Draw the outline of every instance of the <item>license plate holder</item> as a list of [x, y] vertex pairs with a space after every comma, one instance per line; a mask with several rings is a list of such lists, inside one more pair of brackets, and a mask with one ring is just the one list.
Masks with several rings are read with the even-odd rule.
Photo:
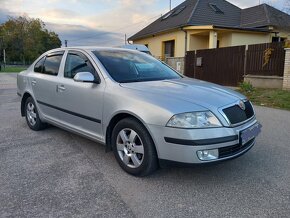
[[261, 131], [262, 125], [259, 123], [257, 123], [252, 126], [240, 132], [240, 142], [243, 146], [244, 145], [251, 140], [259, 135]]

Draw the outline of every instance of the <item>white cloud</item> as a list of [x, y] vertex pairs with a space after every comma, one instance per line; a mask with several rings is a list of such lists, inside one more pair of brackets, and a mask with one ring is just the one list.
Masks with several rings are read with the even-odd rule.
[[[39, 18], [47, 23], [53, 23], [56, 25], [48, 25], [53, 30], [60, 33], [62, 40], [67, 39], [72, 39], [74, 34], [81, 38], [80, 36], [84, 37], [83, 42], [81, 39], [74, 42], [79, 43], [88, 42], [91, 38], [84, 38], [92, 33], [108, 33], [99, 36], [98, 42], [113, 39], [117, 42], [120, 42], [125, 33], [130, 36], [152, 22], [159, 16], [168, 10], [169, 0], [146, 0], [142, 1], [132, 0], [68, 0], [48, 0], [44, 2], [37, 0], [0, 0], [1, 4], [0, 15], [0, 22], [5, 19], [4, 12], [7, 12], [7, 15], [11, 15], [16, 16], [25, 13], [29, 16], [35, 18]], [[246, 7], [250, 7], [258, 4], [260, 0], [230, 0], [230, 2], [242, 8]], [[267, 0], [276, 5], [281, 5], [281, 0]], [[180, 4], [183, 0], [172, 0], [173, 6]], [[109, 31], [113, 34], [109, 36]], [[93, 37], [93, 43], [96, 41]]]
[[58, 24], [52, 23], [46, 23], [46, 27], [50, 30], [52, 30], [58, 33], [62, 41], [67, 40], [68, 40], [68, 45], [71, 46], [91, 45], [96, 46], [113, 46], [121, 44], [123, 40], [123, 36], [119, 34], [103, 31], [98, 30], [89, 28], [85, 26], [79, 25]]

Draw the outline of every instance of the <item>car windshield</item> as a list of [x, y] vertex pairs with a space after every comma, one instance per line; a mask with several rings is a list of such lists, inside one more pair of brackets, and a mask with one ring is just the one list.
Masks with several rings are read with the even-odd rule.
[[150, 51], [140, 51], [147, 54], [152, 55]]
[[181, 78], [181, 76], [163, 63], [156, 59], [146, 54], [139, 52], [122, 51], [110, 50], [102, 50], [98, 51], [92, 51], [95, 55], [103, 65], [112, 78], [117, 82], [122, 83], [138, 82], [149, 81], [163, 80], [170, 79], [176, 79]]

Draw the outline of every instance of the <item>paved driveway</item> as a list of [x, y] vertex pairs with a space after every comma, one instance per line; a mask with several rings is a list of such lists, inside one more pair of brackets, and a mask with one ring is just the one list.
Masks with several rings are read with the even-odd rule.
[[192, 168], [175, 168], [161, 169], [151, 176], [146, 178], [135, 178], [123, 172], [115, 161], [112, 153], [105, 153], [103, 146], [55, 127], [39, 132], [33, 132], [27, 126], [24, 118], [21, 118], [19, 109], [20, 105], [19, 99], [16, 95], [16, 74], [0, 74], [0, 217], [69, 217], [73, 216], [84, 217], [194, 217], [198, 216], [225, 217], [289, 217], [290, 211], [290, 112], [260, 107], [256, 107], [257, 116], [263, 126], [263, 131], [254, 148], [244, 156], [234, 160], [209, 166], [196, 166]]

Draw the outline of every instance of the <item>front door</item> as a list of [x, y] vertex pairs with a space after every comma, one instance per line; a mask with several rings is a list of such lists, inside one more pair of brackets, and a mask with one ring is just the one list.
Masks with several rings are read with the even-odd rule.
[[59, 115], [59, 119], [61, 122], [78, 130], [85, 134], [102, 139], [102, 121], [103, 99], [103, 94], [105, 85], [103, 80], [100, 84], [93, 83], [77, 82], [73, 79], [76, 74], [80, 72], [89, 72], [98, 77], [98, 75], [89, 58], [84, 54], [78, 51], [69, 51], [66, 58], [63, 76], [58, 83], [57, 91], [58, 99], [58, 106], [60, 110]]

